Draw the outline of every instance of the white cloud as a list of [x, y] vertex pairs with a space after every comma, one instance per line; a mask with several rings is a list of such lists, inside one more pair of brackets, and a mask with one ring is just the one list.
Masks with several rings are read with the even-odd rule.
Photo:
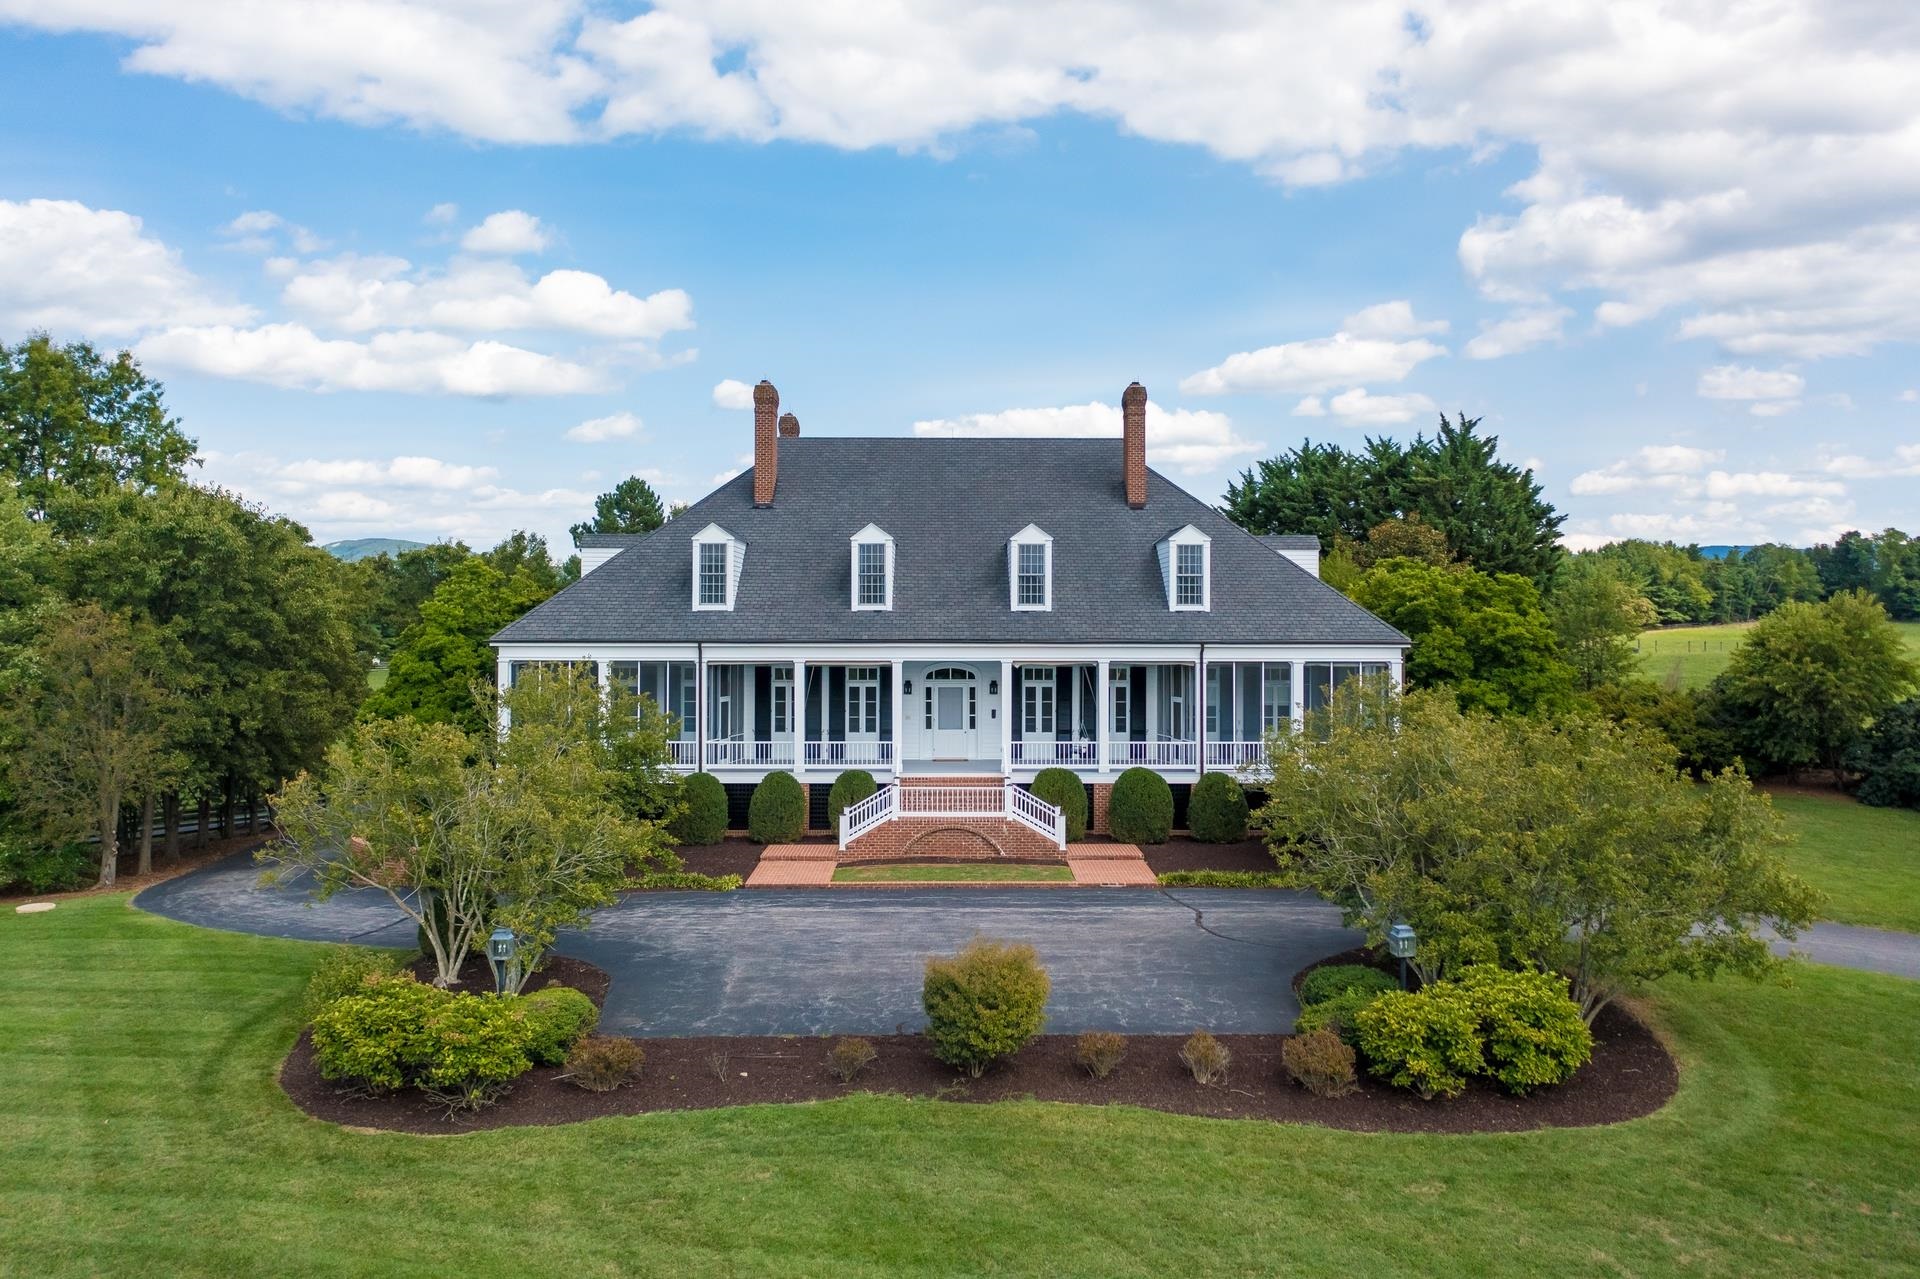
[[1706, 370], [1700, 375], [1696, 391], [1703, 398], [1750, 401], [1797, 399], [1805, 389], [1804, 378], [1789, 370], [1769, 370], [1731, 365], [1721, 365]]
[[1770, 497], [1839, 496], [1846, 492], [1844, 485], [1836, 481], [1798, 479], [1782, 472], [1745, 472], [1733, 473], [1717, 470], [1706, 475], [1705, 490], [1709, 498], [1721, 500], [1750, 496]]
[[551, 233], [537, 217], [520, 210], [507, 210], [492, 214], [466, 232], [461, 240], [461, 248], [471, 253], [509, 256], [540, 253], [551, 243]]
[[[914, 422], [914, 435], [927, 438], [989, 437], [1011, 438], [1118, 437], [1123, 429], [1119, 406], [1096, 402], [1055, 408], [1026, 408]], [[1146, 438], [1148, 460], [1191, 474], [1205, 473], [1237, 457], [1260, 451], [1260, 443], [1237, 436], [1227, 415], [1207, 410], [1165, 409], [1150, 401], [1147, 407]]]
[[429, 225], [448, 225], [458, 218], [459, 206], [452, 202], [442, 202], [434, 205], [424, 214], [422, 220]]
[[1724, 450], [1710, 450], [1687, 445], [1672, 444], [1645, 446], [1639, 450], [1637, 456], [1640, 467], [1652, 474], [1682, 474], [1700, 472], [1711, 464], [1724, 458]]
[[634, 438], [643, 432], [643, 423], [637, 415], [625, 411], [585, 421], [565, 431], [565, 439], [581, 443], [597, 443]]
[[1189, 375], [1179, 386], [1187, 394], [1213, 395], [1257, 391], [1323, 392], [1364, 382], [1400, 382], [1420, 363], [1446, 354], [1446, 349], [1422, 337], [1373, 336], [1381, 333], [1402, 334], [1432, 329], [1414, 320], [1409, 304], [1391, 301], [1348, 316], [1341, 330], [1330, 337], [1291, 342], [1232, 355], [1218, 365]]
[[644, 341], [694, 327], [691, 297], [681, 289], [665, 289], [644, 297], [614, 288], [600, 275], [571, 269], [551, 271], [533, 280], [514, 262], [496, 259], [458, 259], [443, 271], [415, 270], [404, 258], [348, 255], [287, 266], [281, 299], [294, 310], [350, 333], [389, 327], [417, 326], [484, 332], [551, 330]]
[[318, 252], [326, 246], [326, 242], [307, 228], [292, 222], [269, 210], [254, 210], [240, 214], [219, 229], [228, 247], [252, 253], [265, 254], [273, 252], [283, 243], [302, 254]]
[[1565, 322], [1573, 312], [1563, 307], [1550, 306], [1518, 310], [1506, 318], [1482, 326], [1481, 331], [1464, 346], [1463, 355], [1473, 359], [1494, 359], [1520, 353], [1538, 346], [1561, 339]]
[[1756, 402], [1749, 405], [1749, 413], [1754, 416], [1763, 417], [1772, 417], [1781, 416], [1798, 408], [1802, 402], [1796, 399]]
[[607, 379], [600, 371], [569, 360], [489, 340], [471, 342], [439, 333], [407, 330], [380, 333], [364, 341], [322, 338], [304, 325], [279, 322], [249, 329], [225, 325], [170, 328], [150, 335], [136, 344], [135, 355], [153, 366], [286, 387], [322, 391], [355, 390], [445, 394], [484, 397], [578, 393], [606, 389]]
[[1324, 399], [1319, 396], [1309, 396], [1301, 399], [1291, 411], [1293, 416], [1314, 417], [1326, 416], [1326, 409]]
[[1446, 333], [1450, 325], [1444, 320], [1422, 321], [1415, 318], [1411, 303], [1405, 300], [1394, 300], [1373, 305], [1347, 317], [1341, 325], [1341, 330], [1352, 336], [1366, 338], [1397, 338], [1441, 334]]
[[712, 393], [712, 400], [715, 406], [725, 409], [736, 410], [749, 410], [753, 407], [752, 390], [747, 384], [739, 380], [729, 378], [721, 381], [714, 386]]
[[1854, 478], [1871, 479], [1920, 475], [1920, 443], [1896, 445], [1891, 459], [1872, 459], [1853, 454], [1836, 456], [1828, 460], [1824, 468], [1828, 473]]
[[74, 201], [33, 199], [22, 202], [0, 200], [0, 332], [44, 329], [60, 334], [124, 337], [159, 324], [244, 323], [253, 317], [249, 307], [218, 301], [164, 243], [144, 233], [141, 219], [127, 212], [94, 209]]
[[1330, 398], [1326, 408], [1346, 426], [1371, 426], [1404, 423], [1418, 416], [1427, 416], [1437, 413], [1437, 404], [1426, 395], [1415, 393], [1396, 395], [1372, 395], [1364, 388], [1354, 388]]
[[1558, 540], [1565, 549], [1571, 552], [1577, 552], [1597, 549], [1620, 540], [1620, 536], [1593, 532], [1580, 532], [1562, 531]]
[[1906, 389], [1899, 394], [1898, 398], [1901, 402], [1908, 403], [1920, 402], [1920, 389]]

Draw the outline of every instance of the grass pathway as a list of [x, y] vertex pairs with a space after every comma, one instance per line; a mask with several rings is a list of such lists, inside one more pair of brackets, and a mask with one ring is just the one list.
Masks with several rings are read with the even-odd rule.
[[277, 1092], [272, 1071], [294, 1035], [297, 992], [320, 947], [200, 930], [128, 909], [122, 895], [68, 900], [47, 916], [0, 916], [0, 1058], [0, 1274], [618, 1275], [1232, 1274], [1476, 1274], [1898, 1275], [1920, 1268], [1920, 989], [1920, 983], [1809, 967], [1789, 985], [1670, 984], [1657, 1004], [1686, 1065], [1681, 1094], [1660, 1114], [1615, 1128], [1484, 1137], [1378, 1136], [1027, 1102], [989, 1108], [867, 1095], [824, 1104], [652, 1116], [439, 1139], [351, 1133], [303, 1117]]

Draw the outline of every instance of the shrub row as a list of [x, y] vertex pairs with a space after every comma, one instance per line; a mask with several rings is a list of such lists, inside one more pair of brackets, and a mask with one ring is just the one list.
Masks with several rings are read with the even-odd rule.
[[1466, 968], [1458, 979], [1432, 982], [1416, 993], [1393, 991], [1377, 995], [1352, 1017], [1358, 1047], [1372, 1073], [1426, 1097], [1459, 1095], [1472, 1075], [1487, 1075], [1515, 1094], [1564, 1082], [1592, 1056], [1592, 1034], [1569, 995], [1566, 979], [1552, 974], [1508, 971], [1488, 964]]
[[649, 872], [630, 880], [630, 887], [643, 890], [677, 890], [730, 891], [740, 888], [743, 883], [742, 877], [736, 874], [715, 876], [691, 871]]
[[1170, 887], [1247, 888], [1282, 888], [1290, 886], [1288, 878], [1280, 872], [1204, 870], [1165, 871], [1157, 877], [1160, 885]]

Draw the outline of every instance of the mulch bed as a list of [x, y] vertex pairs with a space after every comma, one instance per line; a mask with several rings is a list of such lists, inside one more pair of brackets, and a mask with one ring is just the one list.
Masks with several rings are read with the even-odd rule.
[[[1133, 1036], [1120, 1067], [1105, 1081], [1094, 1081], [1072, 1062], [1074, 1036], [1044, 1035], [977, 1081], [934, 1060], [924, 1038], [912, 1035], [870, 1036], [879, 1056], [850, 1086], [839, 1083], [825, 1068], [830, 1037], [712, 1037], [644, 1039], [645, 1065], [636, 1081], [611, 1093], [590, 1093], [562, 1079], [562, 1068], [535, 1068], [490, 1109], [452, 1117], [417, 1093], [371, 1098], [348, 1095], [318, 1076], [307, 1031], [282, 1065], [281, 1084], [297, 1106], [317, 1118], [353, 1127], [432, 1134], [509, 1126], [555, 1125], [614, 1115], [826, 1100], [859, 1090], [971, 1103], [1026, 1099], [1096, 1105], [1126, 1104], [1186, 1115], [1315, 1124], [1348, 1130], [1438, 1133], [1509, 1132], [1606, 1124], [1645, 1116], [1665, 1104], [1678, 1086], [1678, 1067], [1654, 1033], [1628, 1010], [1613, 1005], [1596, 1020], [1594, 1058], [1566, 1085], [1516, 1099], [1479, 1080], [1458, 1100], [1428, 1102], [1363, 1076], [1360, 1091], [1342, 1099], [1318, 1099], [1286, 1078], [1280, 1062], [1282, 1035], [1222, 1035], [1233, 1061], [1224, 1085], [1197, 1086], [1176, 1058], [1184, 1036]], [[577, 985], [600, 1002], [607, 976], [592, 965], [561, 958], [535, 977], [528, 989], [556, 981]], [[462, 978], [491, 989], [483, 960], [479, 970]], [[1325, 962], [1352, 962], [1351, 953]]]
[[734, 838], [708, 845], [680, 847], [676, 849], [687, 871], [716, 876], [738, 874], [744, 879], [758, 863], [763, 846], [745, 839]]
[[[528, 979], [523, 987], [523, 994], [554, 985], [569, 986], [589, 996], [597, 1007], [602, 1006], [610, 986], [610, 976], [602, 969], [588, 962], [563, 956], [548, 955], [543, 966]], [[490, 962], [481, 954], [469, 953], [461, 967], [457, 983], [451, 988], [470, 993], [492, 993], [495, 984]], [[437, 971], [432, 956], [422, 956], [409, 965], [409, 971], [422, 982], [432, 982]]]
[[1142, 850], [1150, 869], [1157, 875], [1175, 871], [1207, 870], [1259, 872], [1273, 872], [1279, 868], [1271, 851], [1259, 840], [1249, 840], [1231, 844], [1208, 844], [1184, 837], [1173, 837], [1163, 844], [1144, 846]]

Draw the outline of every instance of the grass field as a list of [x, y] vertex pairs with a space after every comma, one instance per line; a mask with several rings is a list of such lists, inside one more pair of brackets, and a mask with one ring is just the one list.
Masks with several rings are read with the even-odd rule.
[[[1716, 626], [1682, 627], [1647, 631], [1640, 636], [1640, 664], [1643, 675], [1663, 683], [1673, 680], [1688, 688], [1704, 686], [1725, 669], [1733, 651], [1743, 640], [1752, 623], [1737, 623]], [[1920, 622], [1895, 622], [1913, 656], [1920, 659]]]
[[1920, 982], [1808, 967], [1789, 985], [1667, 984], [1656, 1004], [1684, 1062], [1682, 1091], [1662, 1113], [1612, 1128], [1479, 1137], [1376, 1135], [1028, 1102], [987, 1107], [861, 1094], [830, 1103], [667, 1114], [436, 1138], [348, 1132], [302, 1116], [278, 1092], [273, 1070], [294, 1037], [298, 991], [320, 948], [194, 929], [129, 910], [122, 895], [69, 899], [51, 914], [0, 919], [0, 1274], [123, 1274], [836, 1276], [1273, 1274], [1913, 1275], [1920, 1262]]
[[941, 865], [842, 866], [834, 872], [833, 881], [837, 883], [972, 882], [1072, 882], [1072, 871], [1064, 865], [1001, 865], [990, 863], [960, 863]]
[[1830, 896], [1825, 916], [1841, 922], [1920, 932], [1920, 812], [1907, 809], [1871, 808], [1842, 795], [1775, 794], [1773, 802], [1797, 840], [1782, 853], [1793, 870]]

